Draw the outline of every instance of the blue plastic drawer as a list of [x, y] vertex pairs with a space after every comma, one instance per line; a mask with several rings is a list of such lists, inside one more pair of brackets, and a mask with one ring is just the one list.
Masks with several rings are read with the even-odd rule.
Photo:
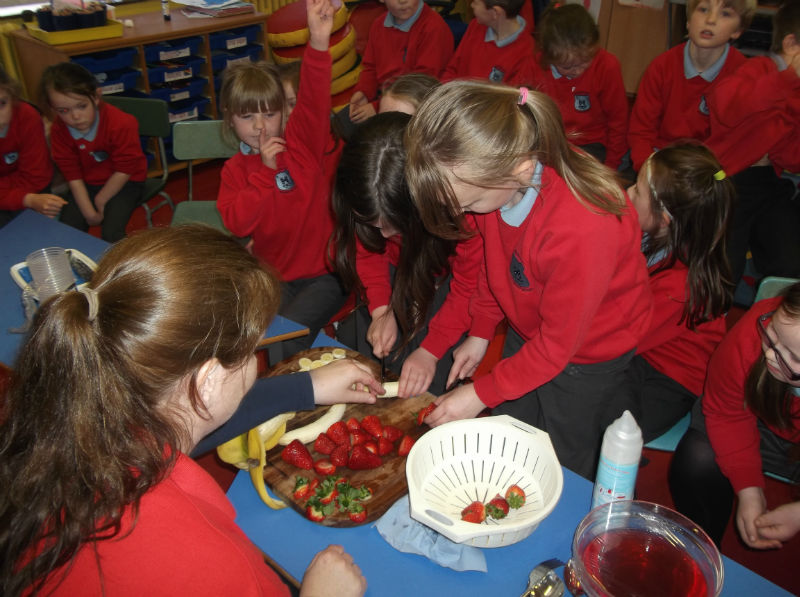
[[132, 66], [137, 51], [135, 47], [131, 47], [118, 50], [112, 50], [77, 56], [73, 57], [72, 61], [82, 66], [93, 73], [98, 73], [123, 69]]
[[198, 75], [202, 69], [205, 62], [204, 58], [191, 57], [188, 59], [178, 59], [168, 62], [153, 64], [148, 64], [148, 78], [151, 83], [157, 84], [170, 83], [181, 80], [190, 79]]
[[231, 50], [251, 44], [257, 41], [259, 32], [261, 28], [259, 25], [254, 25], [245, 27], [209, 34], [209, 46], [211, 50]]
[[151, 88], [151, 96], [158, 99], [161, 99], [167, 102], [175, 102], [196, 97], [202, 95], [208, 80], [201, 78], [194, 78], [165, 85]]
[[145, 46], [145, 61], [154, 63], [184, 58], [197, 54], [202, 42], [202, 37], [190, 37], [188, 38], [178, 39]]
[[250, 45], [243, 48], [231, 51], [216, 50], [212, 52], [212, 68], [214, 72], [220, 71], [233, 64], [245, 61], [257, 61], [263, 56], [263, 47], [260, 45]]
[[114, 71], [95, 73], [95, 77], [98, 82], [98, 88], [103, 95], [118, 94], [136, 87], [141, 73], [137, 70], [129, 69], [123, 69], [118, 71]]
[[207, 97], [194, 99], [184, 100], [170, 104], [169, 109], [169, 122], [173, 123], [186, 120], [196, 120], [203, 114], [210, 101]]

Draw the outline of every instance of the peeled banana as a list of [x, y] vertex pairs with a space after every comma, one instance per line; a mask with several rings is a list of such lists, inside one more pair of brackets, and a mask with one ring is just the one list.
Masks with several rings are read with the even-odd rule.
[[[217, 447], [217, 453], [221, 460], [244, 470], [249, 470], [248, 461], [249, 454], [248, 445], [248, 434], [245, 433], [224, 443]], [[289, 412], [278, 415], [254, 428], [258, 433], [263, 444], [265, 444], [276, 434], [277, 430], [282, 428], [285, 431], [286, 422], [295, 416], [295, 412]], [[267, 450], [274, 447], [275, 443], [273, 443]]]

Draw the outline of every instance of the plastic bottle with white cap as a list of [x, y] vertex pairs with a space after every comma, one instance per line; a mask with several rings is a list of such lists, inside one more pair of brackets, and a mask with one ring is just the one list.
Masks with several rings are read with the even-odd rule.
[[629, 410], [625, 410], [621, 416], [608, 426], [604, 434], [592, 500], [592, 508], [612, 501], [633, 500], [636, 478], [643, 445], [642, 433], [634, 417]]

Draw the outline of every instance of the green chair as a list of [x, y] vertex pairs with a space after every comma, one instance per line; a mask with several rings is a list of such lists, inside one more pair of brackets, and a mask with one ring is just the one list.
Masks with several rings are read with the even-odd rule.
[[201, 222], [222, 230], [228, 232], [224, 226], [215, 201], [192, 201], [192, 195], [193, 191], [192, 160], [200, 159], [229, 158], [237, 153], [239, 147], [233, 147], [224, 140], [222, 136], [223, 121], [218, 120], [199, 120], [176, 122], [173, 127], [173, 154], [178, 159], [187, 161], [188, 201], [183, 201], [178, 204], [173, 214], [172, 225], [193, 222]]
[[774, 297], [781, 293], [785, 288], [800, 280], [792, 278], [777, 277], [767, 276], [760, 282], [754, 301], [755, 302], [768, 298]]
[[[145, 181], [143, 194], [139, 204], [145, 211], [148, 228], [152, 226], [152, 214], [162, 207], [169, 206], [174, 213], [175, 207], [171, 198], [164, 190], [166, 186], [169, 172], [164, 140], [171, 133], [168, 106], [166, 102], [160, 99], [148, 98], [136, 98], [120, 96], [108, 95], [103, 97], [104, 101], [134, 116], [139, 124], [139, 135], [156, 139], [158, 146], [158, 153], [160, 160], [161, 176], [152, 178], [148, 177]], [[161, 201], [151, 208], [149, 201], [157, 195], [163, 197]]]

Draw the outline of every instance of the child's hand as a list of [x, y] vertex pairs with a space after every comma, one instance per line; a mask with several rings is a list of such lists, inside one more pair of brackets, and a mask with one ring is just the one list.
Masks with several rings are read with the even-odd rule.
[[368, 367], [352, 359], [342, 359], [331, 363], [327, 366], [314, 369], [310, 372], [314, 396], [315, 404], [321, 405], [341, 403], [375, 403], [378, 392], [383, 392], [383, 388]]
[[356, 91], [351, 97], [349, 102], [351, 111], [364, 104], [368, 103], [368, 99], [362, 91]]
[[796, 535], [800, 530], [800, 502], [791, 502], [780, 506], [774, 510], [768, 511], [755, 519], [754, 524], [761, 536], [766, 539], [781, 541], [787, 541]]
[[48, 217], [53, 218], [58, 216], [63, 206], [67, 204], [67, 201], [56, 195], [50, 194], [46, 194], [27, 193], [23, 199], [23, 203], [24, 207], [32, 209]]
[[794, 69], [795, 73], [800, 77], [800, 52], [795, 52], [791, 57], [789, 61], [788, 59], [787, 65], [789, 68]]
[[766, 549], [777, 548], [781, 546], [780, 541], [763, 537], [755, 524], [755, 520], [767, 512], [766, 501], [763, 491], [760, 487], [748, 487], [738, 491], [738, 505], [736, 515], [736, 523], [742, 540], [750, 547], [756, 549]]
[[388, 355], [397, 340], [398, 328], [396, 320], [391, 309], [387, 306], [382, 306], [375, 309], [372, 313], [372, 321], [367, 331], [366, 339], [372, 346], [375, 357], [382, 358]]
[[272, 169], [276, 169], [277, 165], [276, 160], [276, 155], [286, 150], [286, 142], [283, 138], [277, 137], [272, 137], [268, 136], [265, 129], [262, 129], [259, 136], [259, 148], [263, 164]]
[[85, 219], [90, 226], [96, 226], [101, 224], [103, 220], [103, 213], [97, 210], [93, 210], [93, 213], [89, 214], [83, 213]]
[[368, 102], [357, 107], [354, 110], [351, 104], [350, 115], [350, 120], [355, 123], [360, 123], [367, 120], [376, 114], [375, 107], [370, 103]]
[[328, 51], [330, 35], [332, 28], [334, 14], [341, 5], [341, 0], [306, 0], [308, 26], [310, 35], [309, 45], [313, 48], [319, 51]]
[[434, 377], [438, 360], [434, 355], [424, 348], [420, 347], [411, 353], [403, 364], [399, 381], [398, 395], [401, 397], [407, 397], [420, 395], [428, 389]]
[[433, 427], [452, 421], [473, 418], [477, 416], [485, 407], [475, 391], [472, 383], [460, 386], [451, 392], [441, 396], [434, 401], [438, 406], [425, 419], [425, 423]]
[[300, 593], [300, 597], [316, 597], [320, 595], [335, 595], [339, 597], [360, 597], [365, 593], [367, 582], [358, 566], [347, 552], [340, 545], [330, 545], [324, 550], [316, 554], [304, 575]]
[[473, 375], [484, 356], [489, 345], [489, 341], [485, 339], [473, 336], [469, 336], [461, 345], [454, 350], [453, 355], [454, 362], [449, 373], [445, 388], [449, 387], [458, 380], [467, 378]]

